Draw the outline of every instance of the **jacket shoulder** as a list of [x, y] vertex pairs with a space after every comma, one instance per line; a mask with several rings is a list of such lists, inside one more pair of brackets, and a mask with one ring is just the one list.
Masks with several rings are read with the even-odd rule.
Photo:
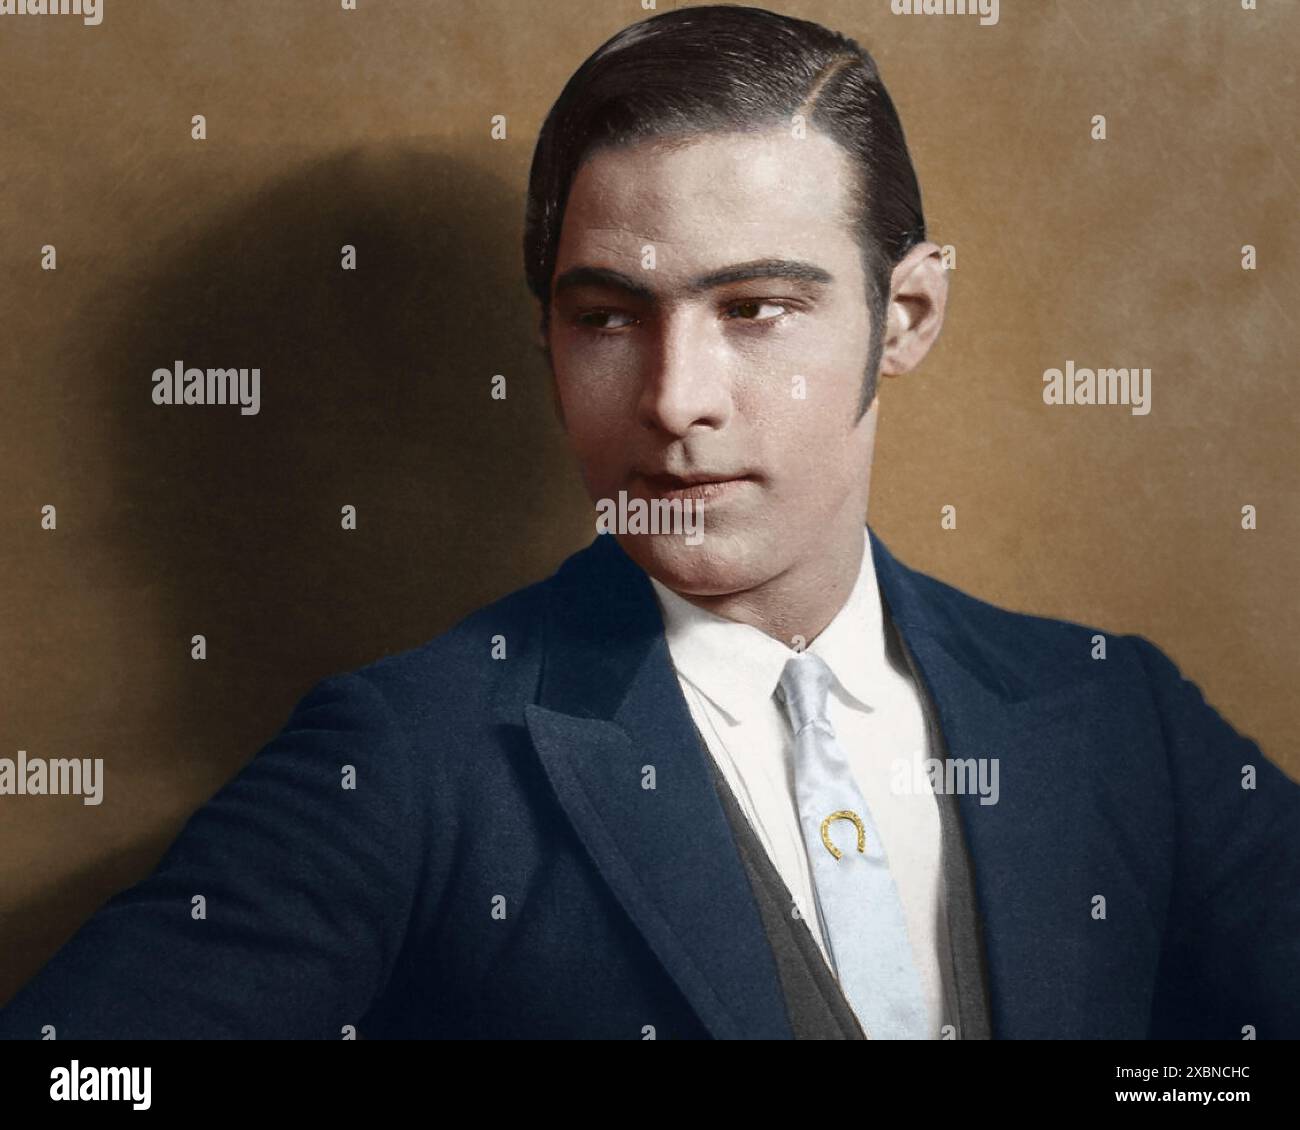
[[1015, 610], [995, 604], [937, 578], [894, 561], [900, 580], [893, 586], [901, 595], [902, 612], [899, 622], [904, 634], [918, 631], [937, 639], [974, 667], [995, 672], [1008, 689], [1030, 692], [1055, 684], [1090, 679], [1121, 665], [1129, 675], [1145, 676], [1132, 641], [1136, 638], [1092, 623]]
[[481, 714], [502, 695], [522, 700], [535, 684], [540, 667], [542, 631], [551, 577], [514, 591], [464, 616], [448, 629], [417, 646], [382, 656], [364, 665], [326, 678], [320, 686], [360, 681], [376, 690], [395, 715], [404, 722], [447, 718], [449, 705], [462, 718]]

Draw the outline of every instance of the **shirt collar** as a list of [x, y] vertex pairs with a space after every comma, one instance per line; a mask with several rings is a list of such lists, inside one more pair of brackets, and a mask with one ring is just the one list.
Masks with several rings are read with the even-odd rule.
[[[724, 618], [700, 608], [650, 577], [663, 617], [670, 655], [677, 672], [736, 723], [754, 717], [773, 696], [787, 661], [798, 653], [756, 627]], [[869, 539], [864, 526], [864, 547], [858, 577], [845, 603], [808, 648], [826, 662], [843, 690], [862, 707], [870, 707], [873, 694], [878, 698], [877, 675], [887, 664], [881, 603]]]

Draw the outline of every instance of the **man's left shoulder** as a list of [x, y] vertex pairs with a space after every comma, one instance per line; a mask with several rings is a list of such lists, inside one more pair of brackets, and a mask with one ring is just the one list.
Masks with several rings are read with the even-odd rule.
[[1145, 730], [1156, 725], [1167, 748], [1234, 750], [1244, 755], [1258, 756], [1258, 746], [1223, 717], [1200, 686], [1168, 653], [1146, 636], [1067, 619], [1029, 613], [996, 605], [936, 578], [894, 562], [892, 582], [909, 619], [900, 626], [905, 636], [935, 638], [969, 670], [977, 672], [1008, 700], [1058, 701], [1108, 716], [1114, 724], [1123, 718]]
[[901, 582], [893, 584], [903, 609], [899, 624], [904, 636], [922, 634], [938, 641], [971, 669], [986, 673], [1011, 698], [1030, 697], [1085, 682], [1112, 681], [1129, 684], [1180, 677], [1177, 668], [1163, 651], [1145, 637], [1093, 623], [1018, 610], [992, 603], [948, 582], [895, 562]]

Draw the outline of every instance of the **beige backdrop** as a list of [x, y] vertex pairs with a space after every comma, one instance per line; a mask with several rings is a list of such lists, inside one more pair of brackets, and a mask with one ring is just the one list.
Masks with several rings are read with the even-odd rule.
[[[425, 641], [474, 607], [545, 574], [592, 534], [589, 511], [550, 408], [519, 256], [527, 169], [540, 121], [571, 71], [617, 28], [642, 16], [640, 0], [361, 0], [355, 13], [330, 0], [108, 0], [98, 28], [67, 17], [0, 17], [0, 286], [4, 489], [0, 502], [0, 757], [104, 757], [105, 803], [89, 808], [74, 797], [0, 797], [0, 1000], [6, 999], [104, 898], [149, 870], [188, 815], [281, 727], [294, 703], [317, 679]], [[1294, 54], [1300, 5], [1266, 0], [1252, 13], [1233, 0], [1003, 0], [996, 27], [965, 17], [894, 17], [886, 0], [774, 3], [852, 34], [876, 55], [905, 122], [934, 238], [958, 249], [947, 328], [920, 374], [885, 382], [871, 521], [901, 559], [1000, 605], [1150, 636], [1293, 776], [1300, 775], [1296, 573], [1296, 318]], [[188, 365], [261, 367], [262, 412], [153, 406], [150, 373], [179, 359]], [[1152, 368], [1152, 412], [1044, 406], [1041, 373], [1065, 364]], [[338, 269], [342, 244], [358, 247], [359, 270]], [[340, 530], [340, 506], [358, 507], [359, 530]], [[508, 377], [507, 401], [488, 397], [493, 374]], [[207, 661], [190, 659], [192, 634], [207, 635]], [[940, 507], [957, 506], [958, 530], [940, 529]], [[57, 505], [57, 531], [39, 528], [43, 505]], [[207, 116], [207, 141], [190, 139], [192, 115]], [[1107, 141], [1090, 139], [1092, 115], [1107, 116]], [[1258, 507], [1258, 530], [1240, 529], [1244, 504]], [[1240, 269], [1245, 243], [1258, 247], [1258, 270]], [[507, 115], [508, 139], [490, 139], [494, 114]], [[57, 271], [40, 269], [45, 244], [57, 247]]]

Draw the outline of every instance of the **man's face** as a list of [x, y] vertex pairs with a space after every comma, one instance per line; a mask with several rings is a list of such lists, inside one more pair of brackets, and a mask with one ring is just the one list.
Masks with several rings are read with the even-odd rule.
[[[747, 591], [863, 534], [876, 413], [856, 418], [871, 337], [860, 249], [850, 226], [851, 159], [833, 140], [811, 131], [801, 140], [778, 128], [768, 133], [708, 135], [674, 150], [652, 142], [594, 153], [578, 172], [568, 199], [553, 282], [549, 341], [559, 403], [589, 496], [600, 499], [693, 499], [703, 503], [702, 542], [689, 545], [685, 532], [617, 536], [625, 550], [648, 573], [678, 592], [707, 596]], [[689, 487], [681, 480], [703, 476], [728, 482]], [[748, 277], [748, 267], [783, 260]]]

